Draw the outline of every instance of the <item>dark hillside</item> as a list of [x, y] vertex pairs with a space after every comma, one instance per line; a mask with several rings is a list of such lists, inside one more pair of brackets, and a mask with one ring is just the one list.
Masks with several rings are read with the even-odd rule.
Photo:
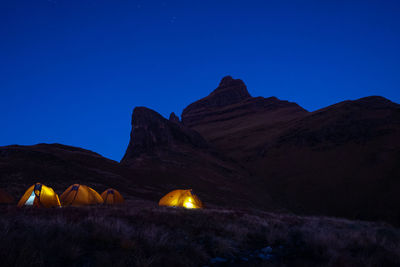
[[2, 266], [182, 266], [356, 266], [398, 266], [400, 262], [400, 234], [399, 230], [384, 224], [362, 222], [322, 217], [305, 217], [232, 209], [187, 210], [178, 208], [162, 208], [145, 201], [130, 201], [123, 207], [94, 207], [46, 209], [18, 209], [14, 207], [0, 207], [0, 256], [2, 260]]
[[[378, 96], [368, 97], [353, 101], [345, 101], [314, 112], [307, 112], [295, 103], [280, 100], [276, 98], [251, 97], [242, 81], [226, 77], [221, 82], [220, 86], [208, 96], [188, 106], [182, 113], [182, 122], [187, 126], [197, 131], [210, 143], [225, 155], [240, 163], [251, 174], [249, 190], [264, 188], [264, 192], [271, 196], [274, 204], [299, 213], [339, 216], [356, 219], [386, 220], [400, 225], [400, 105]], [[231, 94], [230, 101], [220, 101], [219, 97], [222, 92], [224, 96]]]

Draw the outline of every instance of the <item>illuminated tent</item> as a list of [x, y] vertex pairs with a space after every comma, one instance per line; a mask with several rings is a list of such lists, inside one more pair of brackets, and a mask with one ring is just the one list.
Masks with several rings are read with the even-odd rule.
[[53, 189], [44, 185], [40, 183], [36, 183], [30, 187], [29, 188], [24, 194], [18, 203], [18, 207], [26, 206], [43, 207], [47, 208], [54, 207], [60, 207], [60, 202], [58, 196], [54, 191]]
[[103, 198], [93, 189], [85, 185], [75, 184], [74, 184], [69, 187], [61, 194], [60, 199], [63, 206], [78, 206], [85, 205], [102, 204], [103, 202]]
[[124, 199], [120, 193], [116, 190], [112, 188], [109, 188], [102, 193], [101, 196], [103, 199], [105, 204], [120, 204], [124, 203]]
[[6, 192], [4, 190], [0, 189], [0, 204], [7, 204], [14, 203], [14, 198]]
[[160, 199], [159, 204], [161, 206], [175, 206], [189, 208], [203, 208], [203, 205], [199, 198], [194, 194], [193, 193], [191, 189], [187, 190], [175, 190], [169, 193], [162, 198]]

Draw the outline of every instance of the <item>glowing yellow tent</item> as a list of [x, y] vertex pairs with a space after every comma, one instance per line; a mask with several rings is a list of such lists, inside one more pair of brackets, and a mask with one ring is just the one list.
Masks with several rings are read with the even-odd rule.
[[40, 183], [36, 183], [30, 187], [29, 188], [22, 197], [18, 203], [18, 207], [26, 206], [43, 207], [47, 208], [54, 207], [60, 207], [60, 202], [58, 196], [54, 191], [53, 189], [44, 185]]
[[189, 208], [203, 208], [203, 205], [199, 198], [194, 194], [193, 193], [191, 189], [187, 190], [175, 190], [169, 193], [162, 198], [160, 199], [159, 204], [161, 206], [175, 206]]
[[105, 204], [122, 204], [124, 203], [124, 199], [120, 193], [116, 190], [112, 188], [109, 188], [102, 193], [101, 196], [103, 199]]
[[63, 192], [60, 197], [61, 203], [64, 206], [78, 206], [85, 205], [102, 204], [103, 202], [103, 198], [93, 189], [85, 185], [75, 184], [74, 184], [69, 187]]

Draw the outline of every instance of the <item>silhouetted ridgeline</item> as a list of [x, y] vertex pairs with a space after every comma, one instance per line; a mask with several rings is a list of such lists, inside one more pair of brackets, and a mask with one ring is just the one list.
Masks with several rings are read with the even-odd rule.
[[33, 146], [8, 146], [0, 148], [0, 186], [17, 199], [28, 186], [36, 182], [47, 184], [60, 193], [69, 185], [75, 183], [86, 184], [101, 192], [109, 187], [119, 189], [124, 196], [133, 199], [144, 199], [156, 202], [167, 192], [179, 188], [193, 189], [207, 205], [296, 212], [300, 214], [325, 215], [367, 220], [385, 221], [400, 225], [400, 105], [378, 96], [367, 97], [352, 101], [345, 101], [310, 113], [297, 104], [272, 97], [252, 97], [243, 81], [228, 76], [223, 78], [218, 87], [207, 96], [189, 105], [182, 113], [181, 120], [173, 113], [168, 120], [156, 112], [144, 107], [135, 108], [132, 115], [131, 139], [124, 157], [120, 163], [107, 159], [96, 153], [83, 149], [57, 144], [40, 144]]

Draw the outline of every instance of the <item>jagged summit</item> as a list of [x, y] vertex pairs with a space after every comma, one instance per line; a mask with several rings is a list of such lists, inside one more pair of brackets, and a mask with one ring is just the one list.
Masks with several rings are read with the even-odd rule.
[[[246, 87], [244, 82], [240, 79], [233, 79], [230, 75], [223, 77], [220, 82], [218, 88], [215, 89], [215, 91], [222, 89], [222, 88], [238, 86], [241, 87]], [[246, 90], [247, 92], [247, 89]], [[248, 95], [248, 92], [247, 93]]]
[[[161, 187], [163, 191], [172, 188], [196, 188], [196, 192], [201, 192], [211, 195], [232, 196], [236, 199], [246, 199], [247, 192], [239, 193], [232, 192], [232, 188], [241, 192], [247, 182], [248, 173], [239, 164], [224, 156], [216, 150], [196, 131], [174, 120], [179, 118], [171, 114], [171, 121], [152, 110], [144, 107], [136, 107], [132, 114], [132, 128], [129, 145], [121, 162], [121, 166], [141, 172], [149, 172], [147, 180], [152, 179], [152, 187]], [[265, 201], [270, 202], [267, 194]], [[226, 202], [222, 198], [221, 203]]]
[[210, 105], [215, 106], [222, 106], [236, 103], [251, 97], [244, 82], [240, 79], [234, 79], [230, 76], [225, 76], [220, 82], [218, 87], [207, 97], [202, 99], [207, 99]]
[[235, 80], [231, 77], [233, 76], [228, 75], [228, 76], [223, 77], [220, 82], [219, 87], [223, 87], [228, 85], [229, 84], [233, 81]]
[[172, 112], [169, 117], [169, 121], [177, 123], [180, 123], [180, 120], [178, 116], [173, 112]]
[[[236, 118], [244, 114], [258, 114], [266, 112], [270, 113], [274, 110], [278, 110], [286, 109], [288, 114], [292, 114], [294, 115], [306, 112], [305, 110], [295, 103], [280, 100], [275, 97], [270, 97], [266, 98], [262, 97], [252, 97], [249, 93], [245, 84], [241, 79], [235, 79], [230, 76], [225, 76], [220, 82], [218, 87], [207, 96], [189, 105], [183, 110], [181, 118], [184, 125], [191, 127], [196, 127], [204, 123], [219, 120], [225, 120], [231, 118], [233, 113], [229, 112], [234, 110]], [[196, 129], [201, 133], [201, 129]]]
[[251, 98], [251, 96], [247, 90], [247, 88], [243, 81], [239, 79], [234, 79], [230, 76], [225, 76], [221, 81], [218, 87], [214, 90], [207, 96], [193, 103], [186, 108], [185, 109], [182, 114], [189, 113], [194, 110], [205, 109], [216, 107], [221, 107], [231, 105], [240, 102], [249, 98]]
[[138, 157], [143, 153], [148, 154], [157, 154], [159, 150], [169, 149], [172, 147], [176, 147], [179, 145], [189, 145], [195, 147], [206, 147], [207, 145], [205, 140], [196, 132], [177, 123], [167, 120], [158, 113], [146, 107], [137, 107], [133, 110], [132, 117], [132, 125], [131, 138], [126, 153], [121, 162], [127, 162]]

